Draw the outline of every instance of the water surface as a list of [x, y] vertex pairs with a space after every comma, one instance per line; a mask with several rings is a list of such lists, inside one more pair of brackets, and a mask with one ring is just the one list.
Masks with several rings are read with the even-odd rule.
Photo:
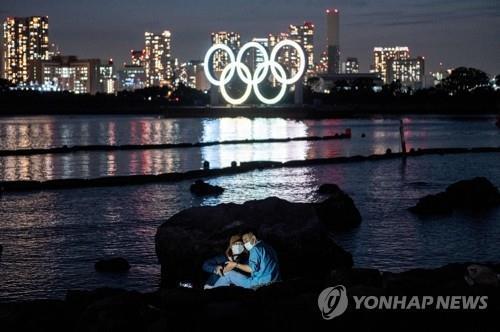
[[[500, 186], [500, 153], [410, 157], [406, 162], [393, 160], [258, 171], [209, 179], [211, 183], [226, 187], [224, 194], [216, 198], [198, 199], [189, 194], [190, 181], [111, 188], [97, 188], [5, 194], [0, 200], [0, 243], [5, 247], [0, 262], [0, 300], [10, 300], [47, 297], [62, 298], [67, 289], [107, 286], [144, 290], [155, 290], [159, 281], [159, 267], [154, 251], [154, 237], [157, 227], [175, 213], [192, 206], [210, 205], [226, 202], [241, 202], [275, 196], [292, 201], [311, 202], [323, 199], [315, 191], [324, 182], [334, 182], [352, 196], [362, 215], [363, 221], [360, 227], [346, 233], [334, 234], [338, 243], [353, 254], [355, 265], [395, 271], [416, 267], [433, 267], [457, 261], [500, 261], [500, 208], [477, 214], [456, 213], [447, 217], [418, 218], [407, 211], [421, 196], [443, 190], [452, 182], [476, 176], [487, 176], [495, 185]], [[0, 173], [3, 179], [78, 177], [91, 177], [104, 174], [138, 174], [197, 168], [204, 158], [216, 165], [226, 166], [232, 160], [282, 160], [311, 158], [321, 156], [364, 154], [383, 152], [388, 147], [399, 151], [398, 119], [297, 121], [265, 119], [182, 120], [126, 117], [70, 118], [0, 118], [0, 145], [5, 148], [43, 147], [80, 144], [166, 143], [170, 141], [204, 141], [247, 138], [286, 137], [313, 135], [329, 135], [349, 127], [353, 130], [353, 140], [224, 146], [196, 149], [189, 149], [77, 154], [3, 158]], [[500, 146], [498, 130], [494, 129], [494, 119], [407, 118], [407, 134], [409, 146], [424, 147]], [[114, 255], [123, 256], [130, 261], [132, 268], [124, 277], [95, 273], [93, 265], [97, 259]], [[174, 138], [164, 133], [162, 128], [169, 128], [183, 137]], [[72, 129], [82, 133], [75, 136], [69, 135]], [[110, 123], [114, 123], [114, 130], [106, 131]]]

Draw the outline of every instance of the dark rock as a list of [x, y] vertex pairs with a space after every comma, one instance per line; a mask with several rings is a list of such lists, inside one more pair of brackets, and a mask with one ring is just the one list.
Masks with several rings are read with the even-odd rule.
[[191, 185], [190, 190], [192, 193], [198, 196], [220, 195], [224, 192], [224, 188], [223, 188], [219, 186], [214, 186], [207, 183], [201, 180], [197, 180], [194, 184]]
[[248, 162], [240, 162], [240, 167], [243, 168], [252, 168], [261, 169], [277, 167], [281, 167], [283, 164], [282, 162], [270, 161], [250, 161]]
[[[298, 279], [275, 283], [255, 291], [236, 287], [224, 287], [205, 291], [193, 289], [166, 289], [162, 294], [165, 304], [162, 308], [171, 327], [176, 326], [182, 326], [184, 330], [202, 330], [207, 326], [218, 326], [222, 322], [228, 326], [239, 326], [238, 331], [255, 331], [255, 326], [265, 324], [266, 328], [284, 328], [288, 330], [297, 330], [297, 323], [311, 322], [318, 321], [317, 301], [318, 294], [324, 287], [323, 282], [313, 282], [302, 279]], [[252, 324], [241, 324], [249, 319], [251, 316]]]
[[318, 190], [318, 193], [323, 194], [337, 194], [342, 191], [341, 190], [338, 186], [338, 185], [331, 183], [321, 184]]
[[64, 301], [58, 300], [31, 300], [31, 301], [12, 303], [2, 303], [0, 300], [0, 330], [5, 332], [9, 331], [47, 331], [60, 332], [73, 330], [75, 317]]
[[344, 192], [334, 184], [328, 184], [320, 186], [320, 191], [326, 192], [330, 193], [330, 197], [317, 205], [316, 209], [319, 220], [331, 231], [344, 231], [356, 227], [360, 224], [362, 219], [359, 211], [350, 196]]
[[410, 208], [409, 211], [419, 214], [447, 214], [453, 212], [453, 207], [451, 202], [446, 194], [447, 193], [442, 192], [434, 195], [429, 195], [422, 197], [419, 201], [416, 206]]
[[499, 283], [500, 276], [491, 268], [487, 266], [475, 264], [467, 266], [467, 274], [465, 277], [466, 282], [471, 286], [474, 285], [478, 285], [498, 287]]
[[202, 261], [225, 251], [230, 235], [238, 233], [247, 228], [255, 229], [259, 237], [271, 245], [278, 253], [281, 271], [284, 278], [291, 278], [311, 275], [310, 267], [314, 269], [314, 273], [319, 276], [326, 273], [335, 267], [352, 266], [352, 256], [333, 242], [327, 230], [318, 217], [316, 203], [293, 203], [274, 197], [261, 200], [249, 201], [240, 205], [231, 203], [211, 206], [189, 208], [176, 214], [158, 228], [156, 236], [156, 252], [162, 267], [162, 284], [166, 286], [175, 286], [179, 281], [190, 280], [196, 284], [203, 283], [206, 277], [201, 270]]
[[472, 209], [492, 207], [500, 205], [500, 194], [497, 188], [487, 179], [483, 177], [477, 177], [472, 179], [460, 181], [448, 186], [446, 193], [455, 208], [470, 208]]
[[379, 270], [375, 269], [359, 268], [345, 268], [341, 269], [337, 269], [332, 271], [329, 277], [329, 281], [332, 285], [339, 284], [349, 287], [360, 285], [368, 287], [381, 288], [382, 286], [382, 274]]
[[455, 210], [461, 210], [465, 209], [472, 210], [476, 210], [494, 207], [500, 205], [500, 194], [498, 190], [490, 181], [483, 177], [478, 177], [468, 180], [463, 180], [455, 183], [447, 187], [446, 191], [437, 194], [425, 196], [419, 200], [416, 206], [410, 208], [409, 210], [417, 214], [426, 215], [450, 213]]
[[[256, 326], [266, 326], [265, 330], [304, 331], [342, 330], [365, 331], [411, 331], [439, 330], [496, 331], [500, 309], [500, 288], [494, 279], [500, 265], [461, 263], [448, 265], [434, 269], [415, 269], [399, 273], [383, 272], [374, 269], [346, 268], [335, 269], [327, 278], [311, 273], [307, 278], [294, 278], [262, 287], [255, 291], [236, 287], [226, 287], [208, 290], [182, 288], [164, 289], [156, 293], [146, 294], [120, 289], [103, 288], [91, 291], [69, 291], [65, 300], [40, 300], [15, 303], [0, 303], [0, 331], [159, 331], [200, 331], [237, 326], [238, 331], [255, 331]], [[394, 295], [410, 297], [415, 296], [487, 296], [487, 310], [435, 310], [431, 308], [424, 310], [376, 310], [356, 309], [352, 296], [373, 296], [387, 296]], [[318, 296], [324, 288], [339, 285], [344, 285], [350, 298], [346, 312], [332, 320], [323, 320], [318, 307]], [[463, 276], [470, 276], [474, 282], [473, 286], [468, 285]]]
[[84, 309], [79, 318], [78, 318], [75, 331], [143, 331], [148, 330], [148, 326], [160, 319], [160, 310], [149, 305], [142, 294], [137, 292], [125, 291], [116, 295], [102, 298], [94, 302]]
[[123, 289], [119, 288], [114, 288], [105, 287], [101, 288], [98, 288], [94, 290], [68, 290], [66, 294], [65, 300], [67, 304], [78, 311], [82, 311], [86, 308], [93, 303], [101, 300], [107, 298], [125, 294], [127, 291]]
[[456, 295], [452, 292], [459, 294], [466, 293], [469, 287], [464, 279], [467, 269], [468, 263], [463, 263], [459, 264], [451, 264], [441, 267], [433, 269], [414, 269], [398, 273], [385, 272], [382, 274], [383, 282], [383, 286], [390, 294], [409, 294], [428, 295], [437, 294], [442, 295], [451, 294]]
[[301, 278], [280, 282], [252, 291], [231, 287], [203, 291], [194, 289], [169, 289], [164, 291], [162, 295], [166, 304], [163, 308], [170, 326], [181, 326], [188, 330], [202, 330], [204, 326], [213, 326], [222, 321], [231, 326], [237, 325], [239, 321], [252, 317], [252, 325], [242, 325], [243, 330], [254, 331], [256, 325], [265, 324], [266, 328], [291, 331], [312, 330], [323, 330], [339, 326], [356, 330], [408, 330], [408, 326], [418, 326], [418, 330], [425, 329], [425, 324], [418, 325], [423, 319], [427, 325], [437, 313], [431, 310], [408, 315], [400, 310], [383, 312], [379, 311], [354, 310], [353, 302], [349, 303], [348, 310], [341, 316], [330, 321], [323, 320], [318, 310], [318, 296], [323, 289], [339, 284], [346, 286], [348, 295], [364, 296], [399, 295], [407, 296], [488, 295], [488, 309], [480, 320], [474, 315], [464, 315], [463, 311], [451, 311], [447, 317], [459, 327], [463, 324], [487, 327], [495, 318], [498, 313], [500, 293], [496, 287], [478, 288], [470, 287], [464, 282], [463, 275], [468, 264], [452, 264], [436, 269], [417, 269], [399, 273], [384, 273], [371, 269], [339, 269], [333, 272], [330, 278], [325, 280], [318, 278], [313, 279]]
[[100, 260], [95, 263], [95, 270], [99, 272], [122, 273], [126, 272], [130, 269], [130, 265], [126, 259], [119, 257], [115, 257], [115, 258]]

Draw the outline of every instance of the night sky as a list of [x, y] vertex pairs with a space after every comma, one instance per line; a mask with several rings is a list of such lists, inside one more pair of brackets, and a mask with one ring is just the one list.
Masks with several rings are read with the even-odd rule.
[[147, 0], [140, 1], [124, 0], [89, 0], [85, 1], [35, 0], [1, 0], [0, 5], [0, 16], [49, 15], [50, 40], [58, 44], [63, 54], [73, 54], [83, 57], [114, 58], [116, 63], [128, 62], [130, 49], [144, 47], [143, 35], [145, 30], [158, 31], [168, 29], [173, 32], [173, 55], [181, 60], [202, 59], [210, 43], [210, 31], [227, 30], [240, 32], [244, 41], [256, 37], [265, 37], [268, 33], [286, 31], [289, 24], [299, 24], [307, 20], [316, 24], [315, 55], [325, 48], [325, 8], [339, 8], [341, 15], [341, 54], [343, 59], [348, 56], [359, 57], [362, 71], [367, 71], [371, 62], [372, 46], [399, 45], [409, 46], [413, 56], [422, 55], [426, 57], [428, 71], [437, 69], [440, 61], [445, 67], [470, 66], [482, 69], [491, 74], [500, 74], [500, 0], [339, 0], [335, 1], [309, 0]]

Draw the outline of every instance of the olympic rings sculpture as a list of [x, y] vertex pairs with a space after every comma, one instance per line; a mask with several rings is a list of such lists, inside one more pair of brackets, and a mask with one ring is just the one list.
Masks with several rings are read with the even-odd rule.
[[[269, 57], [266, 48], [257, 42], [249, 42], [241, 47], [236, 57], [231, 48], [224, 44], [215, 44], [207, 51], [204, 61], [204, 66], [205, 76], [212, 85], [216, 86], [220, 86], [220, 90], [223, 97], [228, 103], [235, 105], [239, 105], [245, 102], [249, 97], [253, 89], [257, 98], [263, 103], [270, 105], [278, 103], [285, 95], [287, 90], [287, 86], [293, 84], [302, 78], [306, 65], [306, 57], [302, 48], [298, 43], [291, 40], [281, 40], [273, 49]], [[287, 46], [291, 47], [296, 50], [300, 63], [298, 71], [290, 78], [287, 77], [284, 67], [275, 60], [280, 49]], [[214, 77], [210, 71], [210, 61], [212, 54], [219, 50], [226, 52], [230, 60], [228, 65], [223, 69], [219, 81]], [[262, 95], [259, 86], [268, 76], [270, 70], [277, 82], [281, 83], [281, 88], [278, 94], [272, 98], [268, 98]], [[245, 52], [252, 48], [259, 50], [263, 57], [263, 62], [259, 63], [254, 71], [253, 76], [247, 65], [241, 62]], [[247, 85], [245, 91], [241, 97], [237, 98], [233, 98], [228, 94], [226, 86], [233, 78], [235, 74]]]

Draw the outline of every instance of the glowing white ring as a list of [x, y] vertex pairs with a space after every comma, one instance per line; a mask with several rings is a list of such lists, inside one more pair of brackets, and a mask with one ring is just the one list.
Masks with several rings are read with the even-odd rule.
[[233, 51], [227, 45], [223, 44], [214, 44], [207, 52], [204, 61], [204, 67], [205, 75], [209, 82], [214, 85], [217, 86], [223, 85], [229, 83], [233, 77], [235, 72], [235, 68], [234, 67], [226, 79], [227, 80], [221, 80], [223, 79], [218, 80], [212, 76], [209, 69], [210, 67], [210, 59], [213, 53], [220, 49], [220, 50], [225, 51], [228, 55], [230, 59], [230, 63], [235, 62], [235, 57]]
[[[241, 97], [236, 99], [231, 97], [227, 92], [226, 88], [226, 84], [221, 84], [220, 89], [221, 93], [225, 100], [234, 105], [239, 105], [243, 103], [247, 100], [251, 93], [252, 89], [252, 85], [248, 83], [244, 93]], [[245, 64], [238, 62], [233, 62], [225, 67], [221, 74], [221, 81], [225, 81], [226, 77], [230, 71], [234, 73], [236, 67], [238, 71], [243, 70], [244, 74], [250, 82], [252, 75], [249, 69]]]
[[[302, 76], [305, 70], [306, 62], [306, 57], [304, 52], [301, 46], [297, 43], [291, 40], [282, 40], [274, 47], [271, 53], [270, 60], [272, 62], [276, 62], [276, 57], [279, 50], [280, 49], [285, 46], [289, 46], [296, 49], [298, 54], [298, 58], [300, 58], [300, 64], [299, 69], [295, 75], [289, 79], [282, 81], [278, 78], [276, 79], [279, 83], [286, 84], [293, 84], [299, 80]], [[271, 71], [273, 75], [279, 77], [276, 71], [274, 66], [271, 66]]]
[[[242, 63], [242, 59], [246, 51], [251, 48], [254, 48], [260, 51], [264, 58], [264, 63], [269, 63], [269, 57], [265, 48], [260, 44], [256, 42], [248, 42], [240, 49], [237, 55], [236, 60], [237, 63]], [[253, 75], [258, 76], [245, 81], [244, 76], [240, 69], [242, 67], [237, 67], [238, 74], [243, 82], [247, 84], [252, 84], [256, 81], [260, 83], [265, 80], [268, 74], [269, 68], [270, 67], [266, 67], [264, 71], [259, 75]]]
[[[277, 103], [286, 95], [287, 85], [282, 83], [281, 88], [278, 94], [273, 98], [267, 98], [262, 95], [259, 89], [257, 81], [254, 81], [253, 84], [254, 92], [257, 98], [263, 103], [268, 105], [272, 105]], [[281, 75], [282, 80], [286, 80], [286, 73], [283, 67], [279, 63], [275, 62], [270, 62], [269, 64], [265, 63], [262, 63], [258, 65], [254, 73], [255, 76], [258, 76], [259, 72], [263, 70], [262, 68], [266, 68], [266, 72], [269, 67], [273, 68], [277, 68]]]
[[[208, 50], [204, 60], [204, 68], [205, 74], [209, 82], [215, 86], [220, 86], [222, 96], [228, 102], [232, 104], [237, 105], [244, 103], [250, 95], [253, 87], [254, 88], [256, 97], [264, 104], [276, 104], [286, 95], [287, 86], [300, 80], [305, 71], [306, 63], [306, 56], [301, 46], [297, 43], [291, 40], [282, 40], [273, 49], [270, 56], [262, 45], [256, 42], [250, 42], [244, 45], [239, 51], [236, 57], [230, 47], [224, 44], [215, 44]], [[300, 64], [297, 72], [292, 78], [287, 78], [283, 66], [276, 61], [278, 51], [286, 46], [296, 49]], [[225, 51], [228, 54], [230, 62], [223, 70], [218, 81], [210, 72], [211, 65], [210, 60], [213, 53], [219, 50]], [[269, 68], [276, 81], [282, 84], [279, 94], [273, 98], [267, 98], [263, 96], [259, 89], [258, 85], [264, 81], [269, 73]], [[250, 48], [254, 48], [262, 53], [264, 61], [258, 65], [252, 76], [250, 70], [242, 61], [245, 52]], [[236, 72], [240, 78], [247, 86], [245, 93], [239, 98], [233, 98], [227, 93], [226, 86], [233, 78]]]

